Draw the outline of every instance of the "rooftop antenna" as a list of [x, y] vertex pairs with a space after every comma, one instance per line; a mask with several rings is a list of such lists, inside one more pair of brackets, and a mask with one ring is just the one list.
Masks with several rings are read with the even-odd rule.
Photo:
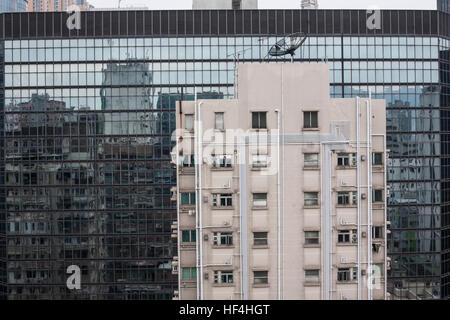
[[274, 45], [272, 47], [268, 52], [268, 56], [277, 57], [288, 55], [291, 55], [291, 62], [295, 61], [294, 60], [295, 51], [303, 45], [307, 38], [306, 33], [298, 32], [287, 36], [280, 40]]
[[239, 98], [238, 97], [238, 80], [237, 82], [238, 76], [238, 71], [237, 66], [239, 63], [241, 54], [245, 53], [247, 51], [252, 49], [252, 47], [250, 47], [245, 49], [234, 52], [236, 53], [230, 54], [227, 57], [233, 56], [234, 58], [234, 63], [235, 81], [235, 99]]

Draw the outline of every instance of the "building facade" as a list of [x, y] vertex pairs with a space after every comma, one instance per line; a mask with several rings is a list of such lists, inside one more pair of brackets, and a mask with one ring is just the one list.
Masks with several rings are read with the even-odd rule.
[[[385, 99], [387, 106], [388, 183], [391, 187], [388, 202], [388, 219], [391, 223], [388, 238], [388, 252], [391, 259], [391, 269], [388, 273], [388, 289], [392, 298], [417, 299], [447, 298], [449, 294], [449, 156], [448, 114], [449, 100], [449, 14], [438, 11], [382, 10], [379, 17], [381, 23], [367, 24], [368, 12], [360, 10], [172, 10], [168, 11], [81, 12], [81, 29], [69, 30], [66, 25], [67, 14], [63, 12], [0, 14], [0, 51], [2, 132], [0, 160], [0, 286], [3, 297], [70, 298], [171, 299], [178, 280], [172, 273], [171, 260], [176, 254], [176, 244], [171, 238], [171, 225], [176, 219], [176, 202], [171, 201], [171, 189], [176, 186], [176, 170], [172, 167], [170, 153], [174, 145], [171, 136], [176, 127], [174, 102], [184, 96], [194, 97], [194, 87], [200, 93], [227, 99], [235, 97], [235, 63], [287, 62], [291, 59], [266, 57], [270, 47], [287, 34], [299, 31], [308, 33], [308, 39], [293, 59], [295, 63], [326, 62], [330, 65], [330, 94], [332, 98], [368, 97], [370, 89], [375, 99]], [[66, 270], [69, 265], [80, 265], [84, 271], [83, 293], [68, 290], [65, 284]], [[55, 225], [51, 231], [28, 229], [26, 224], [43, 222]], [[16, 205], [7, 201], [34, 196], [37, 202], [25, 208], [25, 200]], [[88, 204], [75, 202], [77, 192], [87, 192]], [[56, 125], [47, 114], [64, 119], [65, 129]], [[46, 261], [38, 257], [40, 251], [53, 253]], [[5, 147], [18, 148], [27, 141], [27, 148], [14, 152]], [[123, 113], [122, 124], [116, 124], [115, 113]], [[48, 198], [39, 197], [39, 192], [47, 188]], [[148, 106], [151, 110], [145, 112], [134, 102]], [[112, 128], [123, 128], [119, 136]]]
[[62, 11], [66, 11], [70, 6], [74, 5], [79, 6], [81, 10], [87, 10], [91, 8], [90, 4], [85, 0], [29, 0], [28, 3], [27, 11], [34, 12], [47, 12]]
[[0, 3], [0, 13], [9, 12], [23, 12], [27, 11], [27, 0], [1, 0]]
[[178, 298], [188, 300], [203, 299], [207, 300], [332, 299], [386, 299], [386, 166], [386, 128], [385, 101], [357, 98], [329, 99], [329, 67], [326, 63], [310, 64], [263, 64], [242, 64], [238, 66], [237, 100], [199, 100], [195, 102], [179, 102], [177, 109], [177, 129], [178, 215], [177, 232], [179, 255], [174, 260], [179, 276]]
[[447, 12], [448, 14], [450, 11], [450, 0], [437, 0], [437, 9], [443, 11]]
[[226, 9], [230, 10], [231, 9], [235, 10], [246, 9], [258, 9], [258, 0], [193, 0], [192, 8], [195, 10], [212, 9]]

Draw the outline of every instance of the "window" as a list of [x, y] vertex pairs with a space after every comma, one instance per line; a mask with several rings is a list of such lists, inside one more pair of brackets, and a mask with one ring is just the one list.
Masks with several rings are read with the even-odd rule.
[[313, 128], [318, 128], [318, 112], [316, 111], [305, 111], [307, 112], [303, 112], [304, 120], [304, 128], [308, 129]]
[[233, 245], [233, 236], [232, 232], [223, 232], [221, 233], [214, 233], [213, 240], [213, 245], [216, 246], [229, 246]]
[[196, 203], [196, 196], [195, 192], [191, 192], [189, 193], [181, 193], [181, 205], [195, 205]]
[[261, 284], [268, 284], [268, 271], [254, 271], [254, 284], [258, 285]]
[[182, 233], [182, 242], [185, 243], [192, 243], [196, 242], [196, 230], [183, 230]]
[[356, 154], [342, 153], [338, 153], [337, 164], [338, 166], [342, 167], [355, 166], [357, 165]]
[[318, 192], [305, 192], [304, 195], [304, 205], [307, 206], [317, 206], [318, 204]]
[[214, 155], [213, 153], [212, 158], [212, 164], [213, 168], [232, 168], [232, 155]]
[[195, 165], [195, 156], [193, 155], [184, 155], [180, 157], [181, 161], [181, 167], [194, 167]]
[[383, 165], [383, 153], [373, 153], [372, 156], [372, 165]]
[[254, 237], [254, 245], [257, 246], [267, 246], [268, 244], [268, 233], [266, 232], [255, 232], [253, 233]]
[[267, 155], [253, 155], [252, 158], [252, 162], [253, 168], [267, 168]]
[[194, 127], [194, 115], [192, 114], [186, 114], [185, 117], [185, 129], [189, 131], [193, 131]]
[[228, 284], [232, 284], [233, 282], [233, 271], [229, 270], [225, 270], [227, 271], [214, 271], [214, 283], [218, 284], [219, 283]]
[[255, 129], [267, 129], [267, 112], [252, 112], [252, 128]]
[[217, 112], [219, 113], [215, 113], [215, 129], [218, 130], [224, 130], [224, 113], [222, 112]]
[[343, 282], [349, 281], [351, 280], [350, 275], [350, 269], [348, 268], [344, 269], [338, 269], [338, 279], [336, 280]]
[[320, 270], [316, 269], [317, 270], [305, 270], [305, 282], [319, 282], [320, 280]]
[[196, 280], [197, 277], [196, 276], [197, 271], [195, 267], [189, 267], [187, 268], [182, 268], [182, 279], [185, 280]]
[[232, 205], [232, 194], [213, 194], [213, 206], [216, 207], [231, 207]]
[[308, 245], [314, 245], [319, 244], [319, 232], [317, 231], [306, 231], [305, 234], [305, 244]]
[[378, 189], [380, 190], [373, 190], [373, 202], [383, 202], [383, 190], [382, 190]]
[[255, 193], [257, 194], [253, 194], [253, 206], [258, 207], [266, 207], [267, 205], [267, 194], [265, 193]]
[[338, 192], [338, 205], [349, 205], [350, 203], [350, 192]]
[[350, 238], [351, 234], [350, 230], [341, 230], [339, 231], [338, 232], [338, 243], [350, 243]]
[[305, 153], [304, 156], [304, 167], [311, 168], [315, 168], [319, 167], [319, 154], [315, 153]]
[[375, 239], [382, 239], [383, 237], [383, 227], [381, 226], [376, 226], [372, 227], [372, 238]]

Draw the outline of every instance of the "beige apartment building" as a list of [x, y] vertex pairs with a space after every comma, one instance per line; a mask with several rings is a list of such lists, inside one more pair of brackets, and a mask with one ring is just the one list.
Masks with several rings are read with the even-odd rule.
[[384, 100], [330, 98], [329, 67], [324, 63], [300, 64], [279, 64], [257, 63], [239, 65], [237, 69], [236, 99], [185, 101], [177, 104], [177, 146], [173, 157], [177, 164], [177, 185], [173, 199], [178, 201], [178, 222], [173, 225], [173, 237], [178, 243], [178, 253], [173, 262], [173, 272], [179, 276], [179, 289], [174, 299], [236, 300], [315, 299], [345, 300], [350, 299], [386, 299], [386, 275], [388, 264], [386, 253], [386, 200], [388, 193], [386, 182], [386, 113]]
[[45, 12], [62, 11], [66, 11], [70, 6], [75, 5], [79, 6], [81, 10], [87, 10], [91, 7], [86, 0], [28, 0], [28, 6], [27, 11], [32, 12]]

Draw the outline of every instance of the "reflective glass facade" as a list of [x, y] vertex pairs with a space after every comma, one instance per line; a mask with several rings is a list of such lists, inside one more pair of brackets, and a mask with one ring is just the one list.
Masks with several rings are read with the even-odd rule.
[[27, 0], [0, 0], [0, 13], [7, 12], [23, 12], [27, 11], [27, 4], [28, 4]]
[[450, 0], [437, 0], [437, 6], [438, 10], [444, 11], [448, 13], [450, 12]]
[[[393, 297], [430, 299], [448, 296], [449, 248], [449, 134], [449, 16], [435, 11], [382, 11], [381, 30], [369, 30], [366, 26], [367, 12], [355, 10], [206, 10], [202, 11], [88, 12], [82, 14], [82, 30], [69, 31], [65, 26], [66, 13], [0, 14], [1, 58], [1, 87], [0, 238], [0, 293], [7, 299], [37, 298], [42, 299], [170, 299], [177, 284], [170, 261], [176, 253], [176, 244], [171, 241], [171, 225], [176, 217], [176, 205], [171, 200], [171, 189], [175, 184], [175, 172], [170, 163], [171, 134], [175, 128], [175, 100], [192, 99], [196, 86], [203, 98], [234, 98], [235, 63], [287, 62], [291, 59], [267, 59], [268, 48], [284, 35], [297, 31], [308, 32], [308, 40], [295, 57], [295, 63], [329, 62], [330, 68], [331, 97], [372, 96], [387, 99], [388, 147], [391, 151], [388, 178], [391, 187], [388, 212], [391, 225], [388, 247], [391, 258], [389, 289]], [[66, 287], [66, 268], [71, 265], [81, 266], [83, 291], [69, 291]]]

